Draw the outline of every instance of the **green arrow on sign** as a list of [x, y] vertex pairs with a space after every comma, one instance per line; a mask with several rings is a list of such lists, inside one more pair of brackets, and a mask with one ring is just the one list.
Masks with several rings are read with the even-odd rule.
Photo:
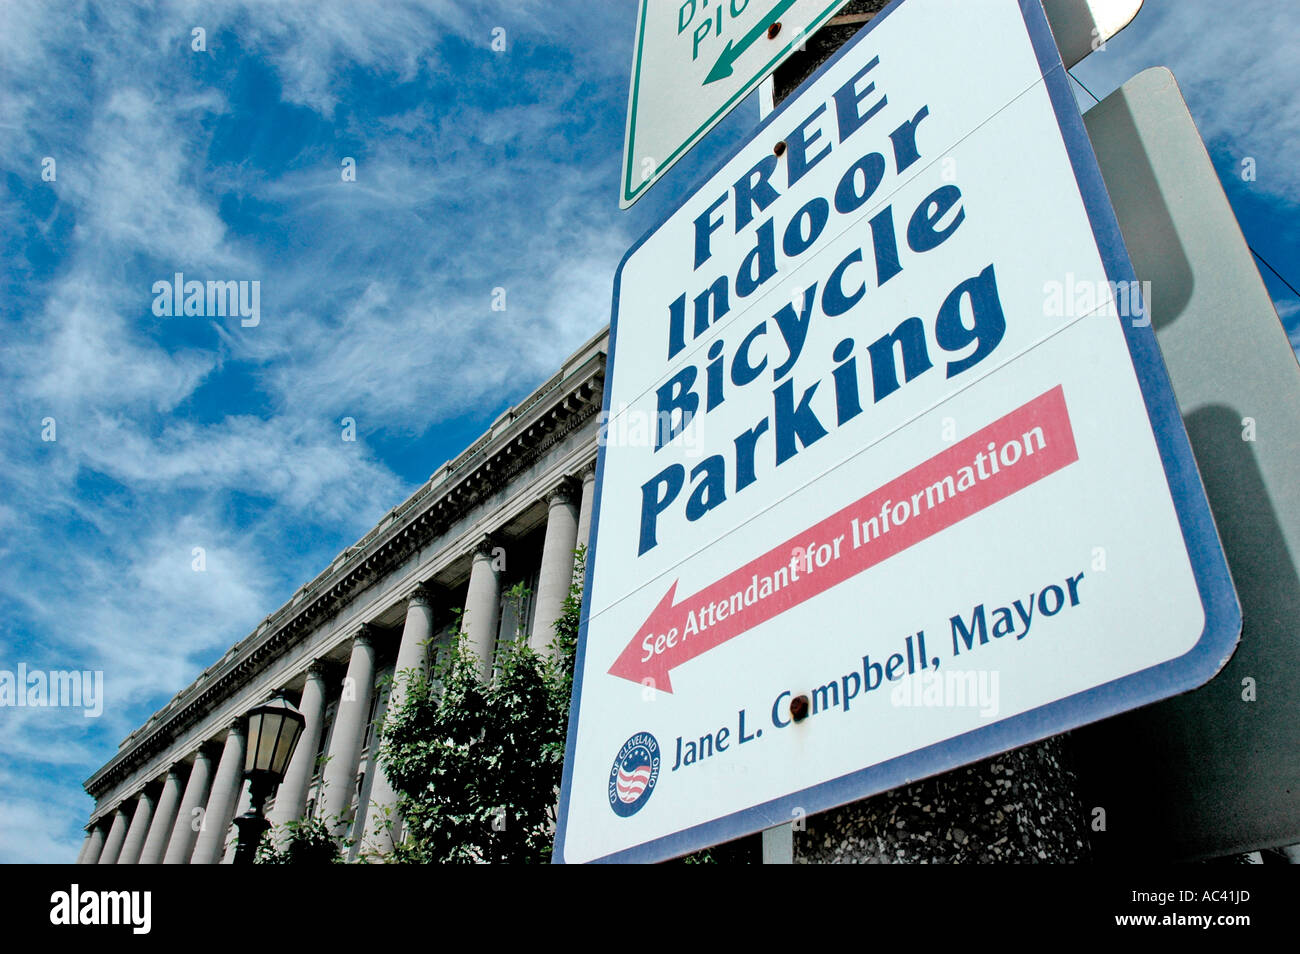
[[769, 13], [747, 33], [737, 41], [729, 41], [704, 81], [704, 86], [732, 75], [734, 63], [745, 51], [764, 35], [773, 23], [797, 1], [795, 0], [780, 0]]

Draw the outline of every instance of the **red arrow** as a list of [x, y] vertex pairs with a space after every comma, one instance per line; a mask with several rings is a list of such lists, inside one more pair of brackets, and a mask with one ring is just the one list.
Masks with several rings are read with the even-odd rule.
[[1061, 386], [1057, 386], [680, 602], [674, 602], [678, 581], [674, 582], [608, 671], [612, 675], [672, 693], [669, 671], [982, 510], [1078, 460], [1078, 455]]

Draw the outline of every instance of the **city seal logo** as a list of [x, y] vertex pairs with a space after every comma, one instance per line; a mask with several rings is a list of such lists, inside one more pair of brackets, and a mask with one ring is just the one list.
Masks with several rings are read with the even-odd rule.
[[647, 732], [641, 732], [632, 736], [620, 749], [611, 769], [608, 786], [608, 796], [612, 810], [620, 817], [628, 817], [639, 811], [647, 802], [658, 780], [660, 769], [660, 747], [654, 736]]

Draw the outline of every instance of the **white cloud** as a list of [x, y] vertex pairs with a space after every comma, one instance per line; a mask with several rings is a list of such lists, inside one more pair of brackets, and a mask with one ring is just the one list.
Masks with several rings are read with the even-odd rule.
[[363, 445], [343, 441], [340, 428], [309, 430], [284, 415], [267, 420], [246, 416], [227, 416], [218, 424], [202, 426], [183, 421], [165, 425], [158, 436], [146, 435], [127, 419], [105, 417], [97, 421], [94, 438], [77, 447], [87, 467], [145, 491], [157, 488], [168, 490], [233, 491], [278, 502], [282, 506], [317, 518], [334, 519], [343, 500], [358, 514], [345, 522], [352, 525], [384, 501], [396, 498], [403, 486], [386, 468], [369, 458]]
[[92, 407], [146, 405], [160, 412], [171, 411], [189, 395], [217, 365], [217, 356], [187, 349], [168, 352], [148, 339], [147, 329], [158, 322], [148, 310], [150, 299], [145, 288], [137, 289], [137, 298], [143, 306], [130, 321], [120, 310], [129, 291], [107, 289], [97, 263], [77, 263], [71, 275], [57, 283], [38, 318], [30, 322], [26, 341], [14, 348], [23, 366], [10, 369], [24, 378], [21, 385], [37, 405], [55, 411], [84, 411]]
[[125, 248], [184, 264], [201, 262], [224, 272], [244, 272], [249, 266], [225, 240], [225, 227], [215, 209], [203, 198], [193, 171], [194, 156], [202, 154], [207, 145], [200, 124], [225, 111], [225, 101], [216, 91], [206, 90], [189, 95], [169, 96], [161, 90], [129, 87], [112, 90], [98, 110], [83, 147], [84, 154], [62, 164], [60, 192], [85, 211], [79, 223], [101, 248]]
[[77, 822], [71, 820], [89, 813], [90, 799], [50, 786], [38, 790], [30, 786], [17, 787], [10, 783], [0, 786], [0, 803], [5, 807], [0, 813], [0, 862], [11, 864], [71, 863], [76, 860], [84, 835]]

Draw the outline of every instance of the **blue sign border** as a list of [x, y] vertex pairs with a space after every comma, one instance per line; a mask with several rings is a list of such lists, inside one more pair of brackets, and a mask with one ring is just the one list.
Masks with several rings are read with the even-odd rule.
[[[595, 860], [606, 862], [659, 861], [732, 840], [790, 820], [794, 809], [815, 814], [1001, 753], [1199, 687], [1217, 674], [1231, 656], [1241, 633], [1241, 610], [1153, 327], [1121, 322], [1176, 509], [1206, 620], [1199, 642], [1183, 656], [913, 752]], [[1041, 0], [1018, 0], [1109, 280], [1134, 283], [1136, 277]], [[591, 591], [590, 581], [584, 594], [553, 862], [562, 863], [569, 812], [573, 752], [576, 743]], [[671, 211], [630, 248], [615, 276], [603, 407], [610, 407], [622, 271], [629, 259], [678, 209]], [[895, 0], [804, 82], [799, 92], [819, 78], [907, 0]], [[602, 443], [598, 455], [589, 564], [594, 572], [606, 448]], [[756, 129], [756, 137], [800, 98], [796, 91]], [[747, 145], [749, 140], [732, 150], [702, 181], [708, 181]]]

